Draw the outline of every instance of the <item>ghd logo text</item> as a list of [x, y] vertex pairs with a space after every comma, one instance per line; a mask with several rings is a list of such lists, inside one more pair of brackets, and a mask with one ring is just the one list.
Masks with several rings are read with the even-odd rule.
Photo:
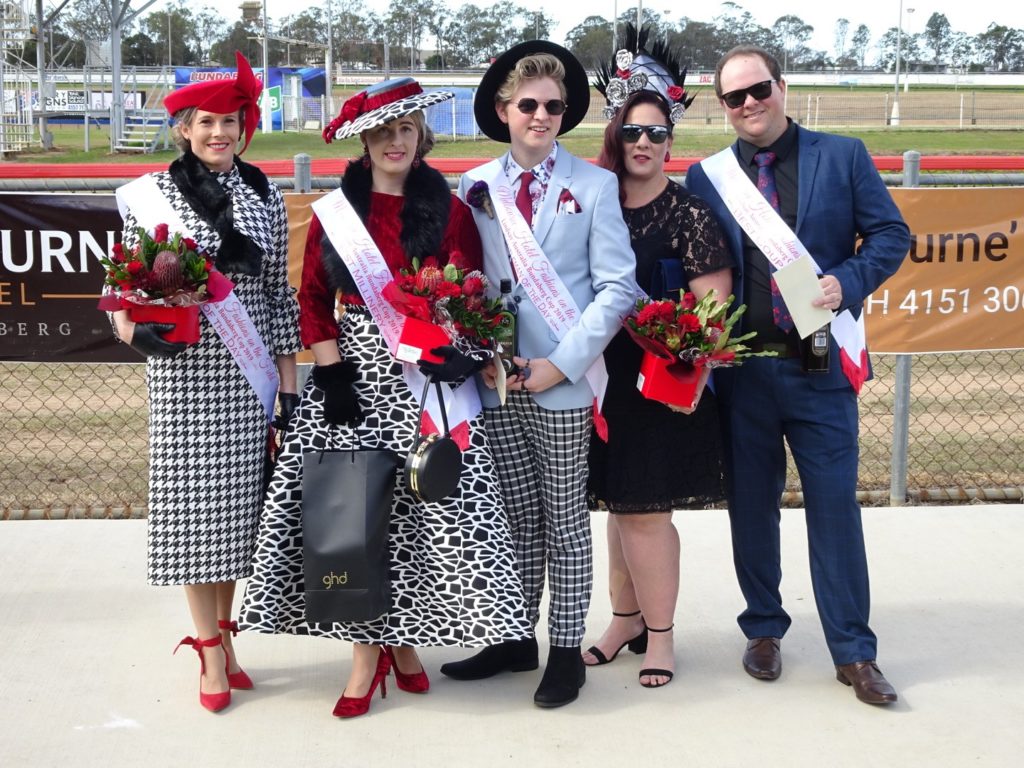
[[324, 576], [322, 580], [326, 588], [329, 589], [335, 586], [341, 586], [347, 584], [348, 578], [347, 571], [340, 574], [335, 574], [333, 571]]

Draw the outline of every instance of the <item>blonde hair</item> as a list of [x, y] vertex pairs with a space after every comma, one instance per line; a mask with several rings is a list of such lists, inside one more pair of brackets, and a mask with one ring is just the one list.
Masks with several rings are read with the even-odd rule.
[[[183, 136], [180, 130], [182, 126], [190, 127], [198, 111], [198, 107], [190, 106], [178, 110], [173, 116], [175, 121], [171, 131], [172, 140], [182, 154], [191, 149], [190, 141]], [[244, 110], [238, 109], [238, 115], [240, 131], [239, 136], [239, 141], [243, 140], [245, 136], [245, 115]]]
[[564, 81], [566, 74], [562, 61], [550, 54], [543, 53], [526, 56], [519, 60], [507, 76], [504, 82], [495, 94], [495, 104], [511, 102], [512, 97], [524, 81], [549, 78], [555, 81], [559, 88], [560, 96], [563, 101], [567, 101], [567, 91]]

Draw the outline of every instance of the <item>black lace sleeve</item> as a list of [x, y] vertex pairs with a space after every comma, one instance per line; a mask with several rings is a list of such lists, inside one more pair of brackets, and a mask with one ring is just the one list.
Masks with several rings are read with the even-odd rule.
[[726, 245], [720, 228], [706, 203], [677, 185], [676, 194], [672, 197], [673, 207], [671, 214], [676, 223], [675, 232], [686, 234], [681, 237], [677, 235], [673, 250], [679, 253], [683, 263], [684, 270], [689, 279], [734, 266], [733, 259]]

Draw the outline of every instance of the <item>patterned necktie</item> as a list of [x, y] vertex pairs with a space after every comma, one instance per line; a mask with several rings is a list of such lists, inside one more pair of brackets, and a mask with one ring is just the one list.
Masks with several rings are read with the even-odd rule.
[[[781, 214], [778, 192], [773, 167], [777, 156], [773, 151], [760, 150], [754, 156], [754, 161], [758, 167], [757, 188], [776, 212]], [[794, 327], [791, 315], [779, 291], [773, 276], [770, 281], [774, 323], [781, 331], [790, 332]], [[770, 265], [773, 273], [775, 268]]]
[[521, 184], [516, 196], [516, 206], [523, 216], [528, 225], [532, 226], [533, 208], [533, 203], [530, 191], [530, 186], [535, 177], [531, 171], [524, 171], [520, 177]]

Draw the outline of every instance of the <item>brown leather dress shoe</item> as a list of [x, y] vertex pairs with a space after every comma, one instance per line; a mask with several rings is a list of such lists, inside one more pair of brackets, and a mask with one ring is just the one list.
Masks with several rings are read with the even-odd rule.
[[765, 680], [775, 680], [781, 675], [782, 663], [780, 647], [780, 638], [768, 637], [749, 639], [742, 660], [744, 670], [754, 678]]
[[837, 680], [845, 685], [853, 687], [858, 700], [871, 704], [887, 704], [897, 701], [898, 697], [894, 688], [885, 678], [874, 660], [869, 660], [836, 666]]

